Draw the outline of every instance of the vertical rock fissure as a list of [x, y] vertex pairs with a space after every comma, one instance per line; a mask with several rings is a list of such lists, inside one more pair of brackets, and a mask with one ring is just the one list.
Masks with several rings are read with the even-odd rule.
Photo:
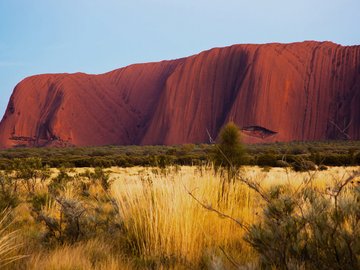
[[310, 61], [310, 64], [309, 69], [307, 73], [307, 82], [304, 89], [305, 95], [305, 105], [302, 127], [302, 140], [305, 140], [306, 136], [305, 131], [306, 133], [306, 124], [308, 113], [309, 98], [310, 92], [309, 94], [311, 83], [313, 78], [314, 66], [315, 61], [317, 52], [320, 47], [320, 45], [317, 45], [313, 50]]
[[46, 100], [43, 107], [40, 112], [40, 120], [36, 130], [36, 142], [35, 140], [36, 145], [45, 145], [52, 140], [57, 139], [61, 139], [56, 137], [57, 136], [53, 133], [52, 124], [56, 117], [55, 116], [60, 107], [62, 103], [63, 96], [55, 84], [51, 84], [49, 87], [49, 90], [45, 100]]

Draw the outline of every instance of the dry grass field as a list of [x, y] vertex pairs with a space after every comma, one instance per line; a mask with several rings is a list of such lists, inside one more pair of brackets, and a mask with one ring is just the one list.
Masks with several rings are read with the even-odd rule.
[[[222, 195], [222, 176], [211, 167], [183, 167], [175, 166], [162, 169], [141, 167], [127, 168], [114, 167], [107, 169], [109, 186], [107, 190], [100, 182], [89, 177], [79, 176], [90, 172], [84, 169], [66, 172], [70, 179], [59, 188], [55, 197], [49, 194], [50, 179], [59, 175], [58, 169], [53, 169], [48, 179], [36, 183], [35, 192], [40, 203], [35, 203], [22, 185], [17, 188], [22, 193], [16, 206], [9, 215], [14, 219], [8, 224], [0, 224], [4, 230], [0, 230], [0, 263], [15, 259], [19, 259], [3, 267], [11, 269], [234, 269], [242, 267], [246, 269], [254, 269], [258, 267], [259, 255], [244, 238], [246, 231], [238, 223], [250, 225], [261, 222], [266, 201], [252, 188], [240, 181], [226, 184], [226, 196]], [[331, 167], [324, 171], [298, 172], [282, 168], [265, 169], [257, 167], [244, 167], [240, 173], [242, 178], [249, 179], [266, 192], [275, 186], [281, 185], [294, 192], [306, 184], [323, 193], [336, 182], [342, 181], [360, 168], [354, 167]], [[79, 213], [74, 223], [66, 210], [67, 204], [71, 205], [71, 216]], [[79, 228], [72, 228], [74, 224]]]

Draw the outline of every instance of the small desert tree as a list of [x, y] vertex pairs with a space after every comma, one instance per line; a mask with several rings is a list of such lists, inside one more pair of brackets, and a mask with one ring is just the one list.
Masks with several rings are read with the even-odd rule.
[[30, 195], [34, 194], [36, 190], [37, 184], [39, 182], [43, 184], [50, 177], [51, 173], [50, 168], [42, 163], [42, 158], [27, 158], [25, 159], [14, 159], [13, 171], [15, 172], [15, 179], [20, 181], [23, 185], [29, 194]]
[[228, 200], [228, 185], [235, 179], [238, 174], [240, 167], [243, 163], [244, 159], [245, 150], [241, 141], [240, 131], [237, 125], [232, 122], [230, 122], [222, 128], [218, 137], [218, 141], [215, 148], [214, 159], [215, 170], [219, 170], [225, 169], [227, 172], [227, 178], [222, 178], [222, 183], [221, 194], [219, 194], [219, 200]]
[[218, 139], [218, 142], [216, 146], [214, 161], [215, 163], [215, 167], [217, 168], [221, 167], [226, 169], [228, 173], [228, 179], [229, 181], [234, 179], [244, 161], [245, 150], [241, 141], [240, 131], [237, 125], [232, 122], [230, 122], [224, 126], [220, 132]]

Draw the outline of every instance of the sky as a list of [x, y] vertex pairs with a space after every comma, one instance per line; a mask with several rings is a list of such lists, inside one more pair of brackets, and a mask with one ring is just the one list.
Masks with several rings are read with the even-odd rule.
[[330, 41], [344, 45], [360, 45], [360, 0], [198, 0], [0, 0], [0, 120], [4, 112], [11, 94], [17, 83], [28, 76], [45, 73], [63, 73], [82, 72], [94, 74], [102, 73], [131, 64], [178, 58], [195, 54], [211, 48], [244, 43], [294, 42], [307, 40]]

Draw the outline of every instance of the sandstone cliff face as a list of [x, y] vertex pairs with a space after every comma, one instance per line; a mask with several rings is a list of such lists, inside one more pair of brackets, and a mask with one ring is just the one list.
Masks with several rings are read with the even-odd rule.
[[16, 86], [0, 126], [0, 147], [31, 146], [45, 146], [129, 144], [175, 144], [209, 142], [207, 130], [214, 139], [225, 122], [232, 120], [242, 128], [245, 142], [263, 142], [305, 140], [346, 139], [360, 139], [360, 46], [343, 47], [329, 42], [303, 42], [288, 44], [241, 45], [214, 49], [186, 58], [170, 61], [134, 65], [100, 75], [74, 74], [46, 74], [27, 78]]

